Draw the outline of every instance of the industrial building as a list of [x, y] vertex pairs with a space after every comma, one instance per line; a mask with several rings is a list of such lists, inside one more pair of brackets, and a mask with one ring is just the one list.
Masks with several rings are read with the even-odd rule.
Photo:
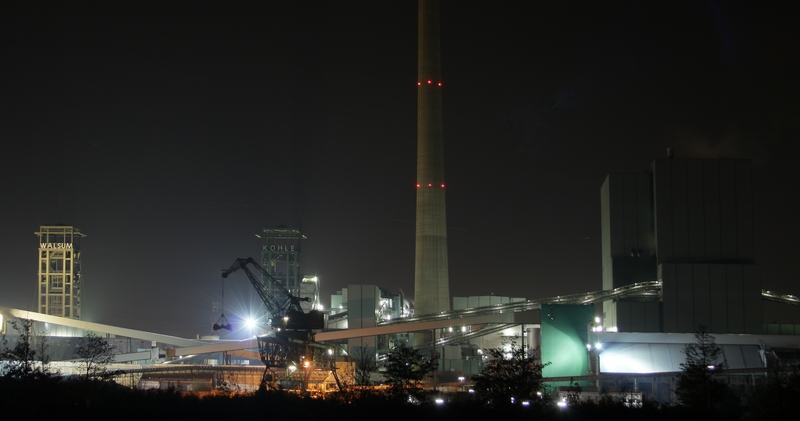
[[611, 300], [603, 303], [603, 326], [606, 331], [687, 333], [696, 331], [698, 325], [706, 326], [711, 333], [738, 333], [757, 334], [763, 331], [760, 270], [754, 260], [753, 176], [750, 162], [746, 160], [669, 159], [655, 159], [646, 174], [609, 174], [601, 188], [602, 245], [603, 289], [611, 289], [639, 282], [662, 281], [663, 294], [660, 300], [644, 299]]
[[[555, 385], [578, 378], [586, 385], [601, 385], [604, 377], [615, 376], [650, 385], [650, 393], [665, 394], [662, 383], [679, 370], [681, 347], [691, 341], [691, 333], [702, 323], [726, 345], [726, 357], [732, 366], [752, 377], [754, 370], [763, 374], [770, 352], [775, 355], [795, 346], [796, 337], [781, 335], [757, 335], [765, 329], [760, 311], [762, 299], [797, 305], [797, 298], [761, 290], [754, 254], [752, 175], [748, 160], [681, 160], [669, 158], [655, 160], [647, 171], [637, 174], [609, 174], [601, 188], [601, 212], [603, 267], [603, 288], [594, 292], [532, 300], [504, 297], [453, 297], [452, 311], [415, 315], [403, 296], [374, 285], [349, 285], [332, 296], [326, 330], [316, 335], [318, 341], [338, 345], [344, 356], [358, 350], [383, 355], [400, 341], [430, 348], [440, 360], [441, 378], [467, 377], [480, 371], [483, 359], [481, 351], [513, 340], [529, 348], [540, 348], [542, 361], [551, 362], [543, 373]], [[297, 228], [277, 227], [262, 230], [261, 264], [293, 294], [309, 298], [309, 302], [318, 303], [317, 285], [302, 275], [300, 240], [306, 239]], [[232, 352], [245, 344], [219, 344]], [[779, 332], [767, 327], [768, 333], [796, 332], [783, 326]], [[427, 341], [411, 341], [414, 335], [426, 337]], [[190, 355], [177, 350], [172, 356]], [[647, 383], [646, 378], [662, 379]]]
[[[439, 9], [437, 0], [419, 1], [417, 177], [414, 310], [408, 306], [403, 296], [375, 285], [349, 284], [332, 296], [325, 327], [305, 337], [280, 338], [277, 319], [272, 331], [244, 341], [184, 339], [71, 320], [80, 316], [80, 255], [76, 240], [84, 235], [71, 227], [40, 227], [39, 314], [0, 308], [5, 317], [26, 317], [41, 323], [60, 324], [83, 330], [64, 332], [71, 337], [86, 331], [105, 332], [109, 338], [126, 337], [152, 341], [152, 351], [137, 360], [139, 379], [152, 383], [157, 376], [143, 373], [174, 371], [169, 382], [185, 383], [190, 361], [213, 388], [234, 377], [248, 391], [259, 378], [251, 373], [236, 375], [231, 356], [271, 361], [289, 380], [295, 373], [285, 355], [265, 354], [268, 350], [284, 350], [298, 343], [336, 349], [336, 359], [348, 360], [360, 353], [371, 353], [377, 361], [400, 342], [428, 351], [439, 360], [438, 385], [453, 383], [464, 389], [486, 363], [485, 349], [502, 347], [512, 340], [530, 350], [539, 349], [546, 384], [554, 388], [577, 381], [588, 391], [634, 392], [648, 400], [673, 401], [674, 379], [683, 360], [681, 352], [700, 325], [707, 327], [723, 350], [729, 383], [749, 387], [766, 375], [768, 365], [800, 347], [799, 328], [769, 329], [763, 325], [762, 300], [798, 305], [798, 297], [762, 290], [760, 272], [755, 261], [753, 179], [750, 161], [683, 159], [656, 159], [645, 172], [630, 174], [609, 174], [601, 187], [601, 222], [602, 282], [597, 291], [536, 299], [513, 297], [450, 297], [448, 272], [441, 97], [442, 82], [439, 43]], [[260, 265], [266, 271], [256, 289], [279, 302], [301, 297], [301, 316], [320, 309], [318, 280], [301, 274], [301, 241], [306, 239], [299, 229], [280, 226], [262, 229]], [[231, 367], [227, 375], [213, 375], [218, 365]], [[320, 383], [331, 383], [329, 376], [320, 374]]]

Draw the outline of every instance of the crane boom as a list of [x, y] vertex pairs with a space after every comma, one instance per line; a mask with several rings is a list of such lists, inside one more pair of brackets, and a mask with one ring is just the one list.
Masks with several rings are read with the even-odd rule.
[[[301, 330], [310, 331], [324, 328], [324, 314], [317, 310], [312, 310], [305, 314], [300, 305], [300, 301], [311, 301], [308, 297], [298, 297], [294, 295], [283, 285], [251, 258], [238, 258], [227, 270], [223, 271], [222, 277], [226, 278], [235, 271], [241, 270], [245, 273], [271, 315], [269, 323], [271, 327], [289, 330]], [[264, 280], [268, 281], [283, 297], [275, 297], [270, 291], [246, 265], [251, 264], [262, 275]]]

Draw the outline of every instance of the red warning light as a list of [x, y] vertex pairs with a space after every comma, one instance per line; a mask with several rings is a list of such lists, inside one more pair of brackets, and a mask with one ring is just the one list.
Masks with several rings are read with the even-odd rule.
[[418, 82], [418, 86], [421, 86], [421, 82]]
[[441, 184], [441, 188], [445, 188], [445, 184]]
[[420, 188], [420, 184], [418, 182], [416, 185], [417, 188]]
[[427, 185], [430, 187], [432, 187], [432, 184], [430, 183]]
[[432, 84], [432, 81], [430, 80], [427, 81], [428, 84]]
[[442, 86], [442, 83], [440, 82], [439, 81], [438, 86]]

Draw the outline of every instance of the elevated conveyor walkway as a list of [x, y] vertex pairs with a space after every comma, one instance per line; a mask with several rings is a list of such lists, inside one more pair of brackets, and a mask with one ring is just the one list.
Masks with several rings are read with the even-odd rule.
[[[383, 322], [376, 327], [330, 331], [317, 333], [315, 338], [317, 342], [407, 332], [420, 331], [468, 325], [486, 325], [464, 334], [459, 333], [437, 340], [437, 345], [459, 342], [471, 338], [503, 330], [522, 323], [538, 323], [529, 317], [520, 317], [517, 313], [533, 312], [541, 309], [542, 304], [590, 304], [609, 300], [635, 297], [660, 301], [662, 288], [661, 281], [653, 281], [633, 284], [613, 289], [559, 296], [481, 307], [470, 308]], [[14, 317], [20, 318], [120, 336], [154, 341], [176, 346], [175, 355], [185, 355], [209, 352], [225, 352], [257, 348], [255, 338], [242, 341], [201, 341], [83, 321], [64, 318], [28, 311], [0, 307], [0, 315], [7, 319]], [[800, 305], [800, 300], [797, 296], [769, 290], [762, 290], [762, 299], [789, 305]]]
[[633, 284], [611, 290], [606, 290], [545, 298], [488, 306], [471, 308], [409, 318], [394, 320], [381, 323], [380, 326], [427, 322], [437, 320], [459, 319], [468, 316], [477, 316], [500, 313], [517, 312], [540, 310], [543, 304], [587, 304], [615, 299], [634, 297], [650, 298], [656, 300], [661, 299], [661, 282], [656, 281]]
[[[3, 323], [7, 320], [14, 318], [31, 320], [37, 322], [45, 323], [72, 328], [65, 336], [83, 336], [85, 332], [92, 332], [112, 335], [122, 337], [151, 341], [159, 343], [183, 347], [204, 345], [208, 342], [197, 340], [189, 339], [168, 335], [113, 326], [104, 324], [49, 315], [29, 311], [10, 308], [0, 307], [0, 315], [2, 315]], [[51, 332], [51, 336], [59, 336]]]
[[[637, 283], [613, 289], [528, 300], [523, 302], [518, 302], [471, 308], [409, 318], [394, 320], [380, 323], [380, 325], [393, 325], [409, 323], [414, 323], [461, 318], [465, 316], [473, 316], [509, 312], [521, 312], [535, 310], [540, 310], [543, 304], [588, 304], [606, 301], [614, 299], [633, 298], [632, 297], [656, 300], [661, 300], [662, 286], [661, 281], [650, 281]], [[800, 305], [800, 299], [796, 296], [768, 290], [762, 290], [762, 300], [777, 302], [784, 304]]]

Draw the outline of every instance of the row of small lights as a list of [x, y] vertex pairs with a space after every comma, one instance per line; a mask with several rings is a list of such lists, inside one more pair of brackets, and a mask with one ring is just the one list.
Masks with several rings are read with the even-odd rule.
[[[428, 80], [427, 83], [429, 85], [433, 85], [433, 81], [432, 80]], [[416, 187], [419, 188], [421, 187], [421, 183], [417, 183]], [[442, 82], [437, 82], [437, 86], [442, 86]], [[433, 184], [429, 182], [428, 187], [433, 187]], [[422, 86], [422, 82], [418, 82], [417, 84], [418, 86]], [[441, 184], [441, 188], [445, 188], [445, 184]]]

